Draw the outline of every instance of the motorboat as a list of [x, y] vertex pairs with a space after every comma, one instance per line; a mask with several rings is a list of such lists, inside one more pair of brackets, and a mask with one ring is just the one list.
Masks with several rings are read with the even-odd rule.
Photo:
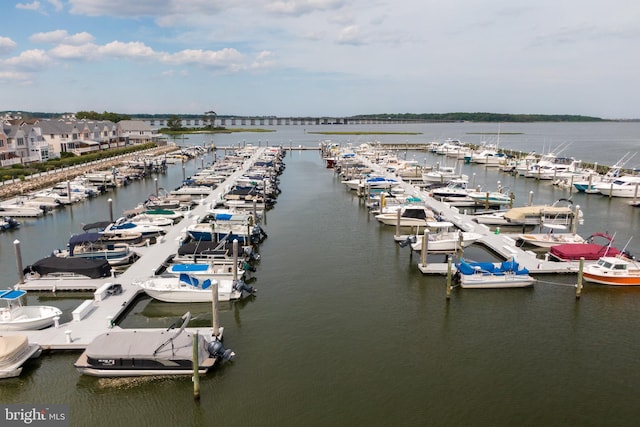
[[174, 276], [179, 276], [182, 274], [187, 274], [195, 277], [201, 280], [209, 279], [214, 280], [232, 280], [235, 278], [240, 278], [244, 276], [245, 270], [241, 267], [233, 262], [233, 259], [223, 261], [202, 263], [192, 262], [173, 263], [166, 268], [165, 272]]
[[[613, 237], [605, 233], [598, 232], [593, 234], [584, 241], [586, 242], [579, 244], [561, 244], [553, 246], [549, 249], [549, 254], [552, 259], [560, 261], [577, 261], [581, 259], [590, 261], [597, 260], [604, 256], [617, 256], [623, 252], [612, 246]], [[604, 238], [604, 244], [593, 243], [596, 237]]]
[[227, 301], [239, 299], [246, 293], [251, 294], [256, 292], [251, 286], [247, 285], [241, 280], [225, 280], [199, 279], [193, 275], [183, 273], [176, 277], [164, 277], [156, 276], [143, 281], [133, 282], [152, 298], [165, 302], [212, 302], [213, 293], [211, 287], [213, 284], [217, 284], [219, 301]]
[[442, 201], [451, 202], [455, 203], [456, 200], [464, 199], [468, 198], [469, 189], [468, 188], [468, 181], [463, 179], [451, 179], [446, 186], [435, 188], [431, 190], [431, 196]]
[[39, 217], [44, 215], [45, 211], [39, 207], [30, 206], [23, 203], [5, 203], [0, 205], [0, 215], [6, 216], [17, 217]]
[[566, 230], [566, 226], [559, 224], [543, 224], [540, 226], [549, 230], [545, 233], [525, 233], [517, 235], [517, 239], [524, 244], [527, 244], [542, 248], [550, 248], [557, 245], [564, 244], [584, 244], [586, 240], [576, 233], [556, 232], [558, 230]]
[[6, 307], [0, 308], [0, 329], [5, 331], [9, 330], [13, 331], [20, 330], [39, 330], [53, 325], [56, 317], [63, 315], [61, 310], [52, 306], [43, 306], [39, 305], [31, 306], [23, 306], [20, 301], [27, 293], [25, 290], [11, 289], [0, 292], [0, 301], [6, 302]]
[[618, 197], [631, 198], [640, 196], [640, 176], [624, 175], [610, 182], [602, 182], [595, 185], [595, 189], [599, 191], [603, 195], [611, 197]]
[[601, 185], [602, 189], [607, 184], [609, 184], [622, 175], [622, 169], [636, 154], [626, 153], [623, 157], [618, 160], [614, 165], [610, 167], [608, 171], [603, 175], [595, 173], [589, 175], [580, 180], [574, 180], [573, 185], [578, 192], [591, 193], [601, 193], [596, 187], [596, 185]]
[[370, 176], [359, 179], [355, 179], [344, 181], [342, 182], [351, 190], [367, 190], [365, 189], [374, 190], [389, 189], [397, 186], [401, 183], [397, 180], [392, 178], [388, 178], [384, 176]]
[[[503, 214], [505, 219], [510, 225], [529, 225], [552, 224], [570, 225], [573, 221], [582, 219], [582, 211], [572, 209], [573, 201], [566, 199], [561, 199], [550, 205], [535, 205], [511, 208]], [[560, 206], [559, 202], [568, 202], [567, 206]]]
[[[191, 317], [188, 311], [182, 318], [183, 322], [177, 331], [173, 330], [173, 325], [165, 330], [113, 330], [97, 336], [87, 347], [73, 365], [81, 374], [100, 377], [170, 376], [194, 374], [194, 352], [197, 358], [197, 370], [199, 374], [206, 374], [218, 360], [231, 360], [235, 355], [230, 349], [225, 349], [218, 337], [204, 334], [195, 334], [185, 330]], [[194, 351], [194, 340], [196, 340], [196, 348]]]
[[101, 259], [107, 260], [110, 265], [114, 266], [127, 264], [132, 262], [136, 254], [131, 249], [129, 244], [121, 242], [115, 242], [105, 238], [102, 233], [94, 232], [90, 232], [73, 235], [69, 240], [67, 250], [57, 250], [52, 253], [57, 257], [70, 258]]
[[493, 212], [486, 212], [475, 214], [472, 219], [475, 222], [486, 225], [491, 226], [507, 226], [512, 225], [505, 217], [506, 211], [495, 211]]
[[620, 255], [618, 256], [606, 256], [602, 257], [594, 264], [585, 265], [583, 269], [583, 276], [584, 280], [595, 283], [616, 286], [636, 286], [640, 285], [640, 264], [636, 261]]
[[150, 237], [165, 234], [165, 228], [156, 225], [144, 224], [139, 224], [129, 221], [125, 216], [117, 219], [114, 223], [108, 225], [102, 232], [103, 234], [108, 235], [119, 234], [123, 232], [132, 233], [141, 233], [143, 237]]
[[448, 166], [442, 165], [432, 170], [422, 173], [422, 181], [427, 184], [433, 184], [438, 183], [442, 184], [447, 183], [455, 179], [460, 179], [468, 181], [469, 177], [468, 176], [457, 171], [454, 166]]
[[424, 205], [404, 205], [390, 211], [376, 215], [375, 218], [381, 223], [387, 225], [398, 225], [398, 220], [401, 227], [426, 227], [428, 222], [432, 222], [436, 220], [433, 211]]
[[20, 376], [24, 363], [30, 359], [39, 357], [42, 352], [41, 347], [36, 343], [30, 343], [27, 336], [21, 335], [14, 335], [10, 336], [4, 336], [0, 337], [0, 378], [10, 378]]
[[492, 206], [501, 205], [511, 205], [513, 202], [513, 195], [505, 193], [501, 191], [469, 191], [467, 195], [470, 198], [478, 205]]
[[[436, 221], [427, 223], [429, 230], [434, 232], [428, 233], [427, 252], [450, 252], [455, 251], [461, 247], [467, 247], [484, 237], [482, 234], [473, 232], [465, 232], [455, 228], [453, 223], [446, 221]], [[417, 251], [421, 251], [423, 246], [423, 235], [418, 234], [408, 237], [412, 250]], [[406, 245], [405, 241], [400, 243], [401, 246]]]
[[144, 225], [157, 226], [163, 228], [174, 225], [174, 219], [160, 215], [154, 215], [145, 213], [141, 213], [129, 218], [129, 221], [135, 224], [140, 225]]
[[0, 231], [4, 231], [17, 228], [20, 227], [21, 223], [13, 218], [8, 216], [7, 216], [0, 218]]
[[529, 273], [528, 269], [520, 267], [515, 260], [505, 261], [501, 263], [481, 262], [468, 262], [462, 259], [455, 264], [457, 271], [454, 278], [462, 288], [520, 288], [533, 286], [535, 279]]

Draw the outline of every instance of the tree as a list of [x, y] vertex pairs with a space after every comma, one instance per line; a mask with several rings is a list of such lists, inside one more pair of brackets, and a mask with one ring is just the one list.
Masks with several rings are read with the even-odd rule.
[[167, 126], [170, 130], [175, 131], [181, 130], [182, 128], [182, 123], [180, 117], [176, 115], [172, 115], [167, 121]]
[[210, 128], [216, 128], [215, 124], [217, 116], [217, 113], [214, 111], [206, 111], [205, 114], [207, 126], [205, 127]]

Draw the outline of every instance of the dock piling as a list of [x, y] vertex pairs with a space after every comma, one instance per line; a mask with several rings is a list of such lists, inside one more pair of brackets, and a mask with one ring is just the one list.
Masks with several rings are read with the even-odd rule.
[[578, 279], [576, 287], [576, 299], [580, 299], [583, 286], [583, 275], [584, 261], [584, 257], [581, 257], [579, 263]]
[[193, 334], [192, 355], [193, 376], [194, 390], [194, 399], [199, 401], [200, 395], [199, 368], [198, 347], [198, 333], [197, 331]]
[[20, 245], [20, 241], [16, 239], [13, 243], [14, 243], [14, 248], [15, 250], [17, 267], [19, 279], [19, 284], [24, 284], [25, 282], [24, 274], [23, 269], [23, 264]]

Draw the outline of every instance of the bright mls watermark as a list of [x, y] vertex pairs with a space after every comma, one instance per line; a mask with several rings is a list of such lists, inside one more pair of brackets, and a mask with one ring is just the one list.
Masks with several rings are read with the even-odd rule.
[[26, 425], [33, 426], [45, 426], [66, 427], [70, 426], [70, 414], [69, 405], [42, 405], [20, 404], [11, 404], [7, 405], [0, 405], [0, 426], [22, 426]]

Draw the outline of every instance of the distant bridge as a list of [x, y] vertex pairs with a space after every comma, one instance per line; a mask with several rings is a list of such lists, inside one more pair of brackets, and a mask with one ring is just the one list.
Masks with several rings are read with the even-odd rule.
[[[271, 126], [294, 125], [356, 125], [379, 124], [402, 124], [425, 123], [447, 123], [458, 122], [453, 120], [432, 120], [410, 119], [401, 119], [388, 117], [372, 118], [334, 117], [264, 117], [242, 116], [218, 116], [213, 123], [203, 117], [199, 118], [181, 118], [182, 127], [187, 128], [197, 128], [209, 126], [219, 127], [236, 126]], [[153, 128], [162, 128], [166, 127], [170, 117], [165, 118], [142, 118], [141, 120], [147, 123]]]

